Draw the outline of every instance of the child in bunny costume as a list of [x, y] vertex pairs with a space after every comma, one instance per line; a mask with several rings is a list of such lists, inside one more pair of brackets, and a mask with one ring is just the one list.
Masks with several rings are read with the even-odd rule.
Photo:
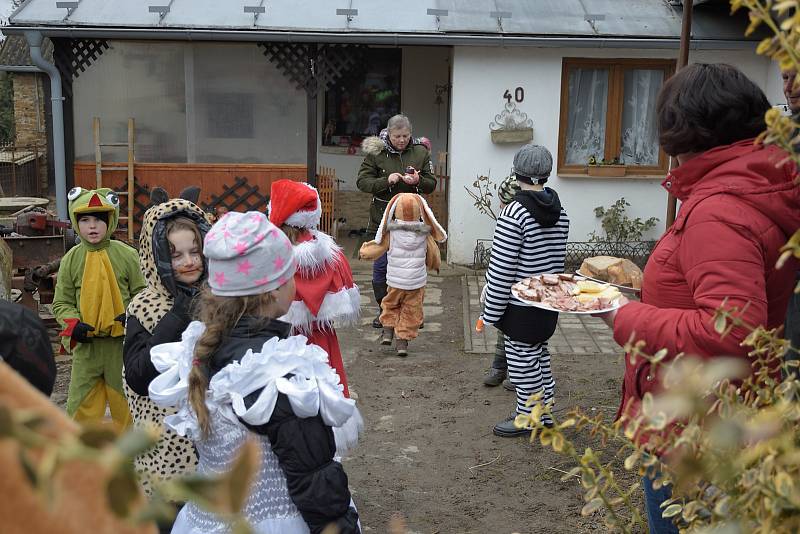
[[388, 293], [381, 303], [382, 312], [380, 318], [384, 328], [381, 343], [389, 346], [395, 336], [398, 356], [407, 356], [408, 341], [417, 337], [419, 327], [423, 320], [423, 302], [428, 269], [439, 270], [441, 260], [437, 243], [446, 241], [446, 233], [437, 220], [424, 198], [417, 194], [402, 193], [396, 196], [388, 203], [374, 240], [363, 244], [359, 252], [361, 259], [374, 260], [386, 252], [388, 257], [387, 275]]

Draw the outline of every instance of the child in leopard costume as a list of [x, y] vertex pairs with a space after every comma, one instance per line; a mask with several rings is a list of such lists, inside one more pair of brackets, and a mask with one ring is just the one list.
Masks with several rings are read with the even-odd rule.
[[[181, 334], [190, 321], [189, 310], [191, 300], [206, 277], [202, 248], [203, 239], [210, 227], [202, 210], [191, 201], [180, 198], [167, 200], [164, 193], [158, 200], [164, 201], [153, 206], [145, 213], [140, 236], [140, 260], [142, 272], [148, 285], [130, 304], [127, 311], [126, 334], [123, 353], [125, 391], [135, 426], [152, 423], [162, 426], [165, 417], [175, 412], [156, 406], [148, 396], [148, 385], [158, 374], [150, 359], [150, 349], [158, 344], [180, 340]], [[145, 489], [149, 494], [151, 478], [163, 479], [194, 469], [197, 462], [196, 452], [190, 441], [166, 428], [157, 446], [136, 459], [135, 463]]]

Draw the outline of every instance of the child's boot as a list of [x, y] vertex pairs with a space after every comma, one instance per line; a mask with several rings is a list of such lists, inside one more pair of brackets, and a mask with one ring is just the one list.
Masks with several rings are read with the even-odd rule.
[[396, 348], [398, 356], [404, 357], [408, 355], [408, 340], [398, 338], [396, 341]]
[[383, 330], [381, 342], [381, 345], [387, 345], [385, 346], [391, 345], [394, 335], [394, 329], [389, 327], [384, 327]]

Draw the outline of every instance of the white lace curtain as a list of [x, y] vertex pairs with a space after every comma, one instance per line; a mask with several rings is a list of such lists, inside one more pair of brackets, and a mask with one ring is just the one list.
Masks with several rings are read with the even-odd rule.
[[664, 70], [654, 70], [636, 69], [626, 71], [624, 79], [624, 97], [621, 138], [621, 160], [628, 165], [658, 166], [659, 155], [658, 136], [655, 115], [655, 104], [657, 96], [663, 82]]
[[568, 83], [569, 105], [565, 158], [567, 164], [585, 164], [593, 154], [599, 159], [603, 157], [607, 110], [609, 70], [605, 69], [596, 69], [576, 68], [571, 70]]
[[[568, 83], [569, 105], [565, 158], [567, 164], [585, 165], [592, 155], [600, 159], [604, 157], [609, 81], [609, 69], [576, 68], [571, 70]], [[659, 150], [655, 117], [655, 101], [664, 79], [663, 70], [639, 69], [629, 69], [624, 74], [623, 112], [620, 139], [621, 152], [619, 156], [622, 162], [628, 165], [658, 165]]]

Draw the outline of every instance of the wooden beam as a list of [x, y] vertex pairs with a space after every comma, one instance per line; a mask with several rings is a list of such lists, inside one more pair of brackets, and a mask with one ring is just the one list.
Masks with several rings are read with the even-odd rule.
[[316, 60], [318, 48], [318, 44], [309, 44], [309, 52], [310, 64], [308, 65], [309, 73], [309, 77], [305, 86], [307, 106], [307, 183], [315, 187], [317, 186], [317, 180], [316, 176], [317, 166], [317, 94], [320, 89], [316, 75], [315, 69], [319, 67], [313, 64]]
[[[693, 0], [683, 0], [683, 8], [680, 47], [677, 70], [679, 70], [688, 64], [689, 48], [691, 37], [692, 16]], [[668, 229], [674, 223], [677, 212], [677, 198], [669, 193], [668, 198], [666, 217], [666, 228]], [[673, 167], [675, 162], [674, 158], [670, 158], [670, 169]]]

